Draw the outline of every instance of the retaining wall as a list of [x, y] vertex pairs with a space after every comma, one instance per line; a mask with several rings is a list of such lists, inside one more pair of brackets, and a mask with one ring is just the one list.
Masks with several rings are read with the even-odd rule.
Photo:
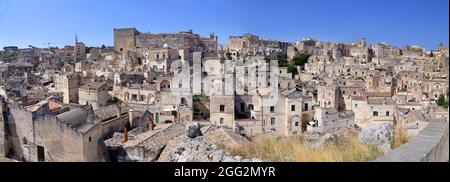
[[420, 132], [418, 136], [411, 141], [390, 152], [383, 156], [382, 156], [372, 162], [449, 162], [449, 123], [439, 122], [430, 122], [427, 127], [426, 127]]

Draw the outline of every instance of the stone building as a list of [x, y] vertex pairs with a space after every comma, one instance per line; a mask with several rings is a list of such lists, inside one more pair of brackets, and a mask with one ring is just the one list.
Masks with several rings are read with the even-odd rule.
[[82, 105], [91, 105], [95, 111], [96, 110], [100, 108], [107, 106], [107, 102], [111, 99], [111, 97], [109, 93], [110, 89], [108, 85], [106, 83], [98, 82], [93, 82], [85, 84], [79, 88], [79, 104]]
[[105, 161], [105, 157], [104, 153], [101, 124], [94, 114], [92, 108], [88, 107], [75, 108], [71, 109], [64, 107], [51, 99], [44, 100], [31, 105], [25, 105], [9, 100], [3, 99], [2, 108], [2, 115], [0, 120], [6, 127], [7, 144], [2, 145], [8, 153], [10, 158], [25, 161], [38, 162], [90, 162]]
[[396, 57], [401, 55], [401, 51], [400, 49], [388, 44], [378, 43], [380, 44], [374, 44], [370, 46], [373, 57], [381, 58], [392, 57]]
[[391, 93], [368, 92], [363, 96], [356, 96], [352, 97], [351, 105], [351, 109], [355, 114], [355, 124], [360, 125], [358, 126], [363, 126], [369, 122], [381, 122], [385, 123], [394, 124], [395, 104], [392, 99]]
[[67, 45], [63, 48], [55, 50], [55, 54], [61, 57], [72, 57], [72, 59], [75, 55], [76, 53], [77, 59], [78, 61], [86, 58], [86, 48], [85, 44], [81, 42], [77, 42], [76, 46], [73, 46]]
[[402, 55], [404, 58], [411, 59], [421, 57], [425, 55], [425, 48], [421, 47], [422, 46], [412, 45], [407, 45], [401, 49]]
[[340, 100], [341, 102], [341, 95], [339, 87], [337, 85], [331, 84], [333, 85], [323, 86], [318, 86], [317, 98], [317, 102], [320, 107], [323, 108], [333, 108], [338, 111], [343, 110], [345, 107], [342, 106]]
[[34, 142], [37, 148], [37, 161], [62, 162], [92, 162], [105, 161], [104, 154], [105, 150], [102, 146], [103, 141], [102, 134], [101, 123], [95, 119], [92, 109], [77, 108], [63, 113], [56, 116], [48, 116], [40, 118], [35, 121], [35, 135], [36, 137]]
[[271, 89], [263, 88], [259, 88], [254, 91], [256, 92], [249, 95], [235, 96], [235, 114], [236, 120], [235, 125], [227, 126], [230, 128], [234, 126], [237, 133], [249, 137], [254, 137], [266, 133], [275, 133], [281, 136], [288, 136], [297, 135], [306, 132], [306, 124], [302, 119], [303, 112], [309, 110], [313, 107], [312, 102], [304, 98], [301, 93], [292, 89], [285, 89], [279, 92], [277, 96], [277, 102], [271, 105], [262, 104], [273, 95], [268, 91]]
[[350, 128], [348, 129], [354, 128], [354, 119], [355, 115], [354, 112], [350, 111], [345, 111], [339, 112], [337, 111], [333, 108], [317, 108], [316, 107], [314, 116], [312, 121], [308, 123], [307, 127], [307, 131], [309, 132], [332, 133], [334, 133], [338, 131], [343, 128]]
[[284, 54], [288, 53], [287, 52], [288, 46], [291, 44], [287, 42], [278, 41], [274, 40], [265, 40], [261, 39], [257, 36], [249, 34], [245, 34], [242, 36], [230, 36], [228, 42], [228, 48], [230, 52], [236, 51], [242, 56], [240, 57], [247, 55], [255, 55], [258, 53], [262, 53], [265, 55], [275, 55], [279, 53]]
[[81, 84], [81, 77], [82, 76], [77, 73], [71, 73], [67, 74], [64, 74], [56, 76], [55, 85], [56, 89], [61, 92], [63, 93], [63, 103], [67, 104], [72, 103], [77, 103], [79, 99], [79, 92], [78, 90]]
[[166, 43], [163, 47], [157, 48], [150, 48], [143, 52], [144, 58], [142, 63], [144, 67], [143, 70], [150, 70], [157, 72], [168, 73], [170, 70], [170, 65], [171, 67], [173, 61], [178, 60], [182, 60], [183, 57], [184, 59], [184, 55], [180, 56], [180, 50], [169, 48]]
[[179, 49], [185, 47], [189, 47], [191, 52], [198, 51], [202, 51], [206, 53], [212, 53], [217, 52], [218, 46], [218, 37], [212, 34], [208, 37], [201, 37], [200, 35], [192, 33], [192, 30], [175, 33], [159, 33], [161, 34], [144, 33], [140, 32], [134, 28], [124, 28], [122, 29], [114, 29], [114, 47], [116, 51], [121, 52], [127, 51], [129, 50], [135, 52], [139, 49], [144, 48], [148, 48], [163, 47], [166, 43], [170, 48]]
[[231, 128], [235, 127], [234, 126], [235, 116], [235, 101], [234, 96], [221, 96], [213, 95], [211, 96], [210, 97], [210, 122], [215, 125], [220, 126], [227, 126]]

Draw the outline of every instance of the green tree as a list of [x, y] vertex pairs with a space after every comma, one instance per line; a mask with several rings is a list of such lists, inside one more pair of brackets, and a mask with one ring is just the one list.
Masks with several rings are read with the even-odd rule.
[[288, 73], [292, 73], [293, 75], [297, 75], [298, 73], [297, 66], [293, 64], [289, 64], [288, 67]]
[[440, 95], [437, 101], [437, 105], [441, 107], [448, 108], [449, 103], [447, 103], [449, 102], [445, 100], [445, 96], [444, 95]]
[[278, 54], [277, 53], [276, 58], [278, 61], [278, 66], [281, 67], [287, 67], [289, 64], [287, 59], [287, 55], [283, 54]]
[[112, 100], [113, 103], [118, 103], [119, 104], [123, 103], [123, 101], [117, 97], [115, 95]]
[[86, 53], [90, 53], [90, 52], [92, 48], [93, 47], [85, 47], [85, 51]]
[[292, 60], [292, 64], [293, 62], [294, 64], [303, 68], [306, 63], [308, 63], [308, 58], [309, 60], [310, 55], [304, 53], [300, 53], [296, 55], [295, 55]]

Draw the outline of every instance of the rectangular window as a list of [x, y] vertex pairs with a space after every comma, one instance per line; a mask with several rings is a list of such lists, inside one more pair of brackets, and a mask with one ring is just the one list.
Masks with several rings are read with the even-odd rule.
[[386, 116], [390, 116], [390, 112], [388, 111], [386, 111]]
[[291, 105], [291, 111], [295, 111], [295, 105]]
[[220, 118], [220, 124], [222, 125], [224, 122], [224, 118]]
[[376, 111], [374, 111], [373, 114], [373, 116], [378, 116], [378, 112]]
[[220, 105], [220, 112], [224, 112], [225, 108], [225, 105]]
[[271, 125], [275, 125], [275, 118], [271, 118]]
[[271, 105], [270, 110], [271, 113], [275, 112], [275, 110], [274, 106], [272, 106]]
[[299, 122], [295, 122], [295, 126], [299, 126]]

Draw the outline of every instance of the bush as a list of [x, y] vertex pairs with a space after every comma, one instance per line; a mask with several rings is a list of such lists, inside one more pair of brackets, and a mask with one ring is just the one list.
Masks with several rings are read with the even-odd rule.
[[203, 95], [204, 94], [200, 95], [193, 95], [193, 101], [209, 101], [210, 97], [209, 99], [209, 96]]
[[392, 148], [397, 148], [406, 143], [411, 139], [411, 136], [409, 136], [405, 128], [401, 126], [397, 126], [395, 129], [394, 142], [392, 144]]
[[112, 100], [113, 103], [119, 103], [117, 104], [123, 103], [123, 101], [117, 97], [115, 95]]
[[292, 73], [294, 75], [298, 74], [298, 71], [296, 66], [291, 64], [289, 64], [288, 67], [288, 73]]
[[444, 95], [440, 95], [437, 101], [437, 105], [446, 109], [447, 109], [449, 104], [447, 100], [446, 101]]
[[304, 67], [305, 64], [308, 63], [308, 58], [309, 60], [310, 55], [304, 53], [300, 53], [296, 55], [295, 55], [292, 60], [292, 63], [298, 66]]

